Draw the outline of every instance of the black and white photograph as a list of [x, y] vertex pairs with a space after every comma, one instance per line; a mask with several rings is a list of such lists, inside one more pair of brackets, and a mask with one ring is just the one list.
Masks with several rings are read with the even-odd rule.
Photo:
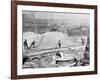
[[68, 67], [77, 67], [86, 66], [90, 66], [90, 14], [88, 13], [83, 13], [65, 12], [61, 12], [43, 11], [39, 11], [23, 10], [22, 13], [22, 68], [24, 69], [33, 68], [49, 68]]
[[53, 3], [40, 2], [22, 1], [15, 1], [13, 2], [12, 3], [12, 16], [11, 33], [12, 31], [11, 38], [12, 51], [11, 54], [11, 73], [12, 79], [19, 79], [47, 77], [69, 76], [76, 75], [80, 75], [97, 74], [97, 6], [93, 5], [85, 5], [73, 4]]

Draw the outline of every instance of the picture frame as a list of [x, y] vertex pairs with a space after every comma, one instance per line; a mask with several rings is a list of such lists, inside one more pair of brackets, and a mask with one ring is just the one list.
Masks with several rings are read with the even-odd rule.
[[[97, 6], [95, 5], [76, 4], [55, 3], [43, 2], [41, 2], [23, 1], [11, 1], [11, 78], [14, 79], [18, 79], [35, 78], [52, 77], [67, 76], [84, 75], [97, 74]], [[84, 26], [88, 26], [89, 27], [85, 29], [85, 33], [87, 30], [88, 34], [90, 43], [89, 51], [86, 52], [91, 53], [90, 55], [89, 53], [89, 60], [86, 62], [85, 63], [89, 66], [83, 66], [84, 59], [80, 59], [80, 61], [78, 60], [77, 62], [81, 62], [82, 66], [78, 66], [72, 67], [74, 66], [68, 67], [57, 67], [58, 68], [52, 67], [47, 67], [48, 64], [44, 63], [46, 66], [46, 68], [44, 68], [43, 62], [41, 62], [42, 67], [34, 68], [27, 67], [21, 63], [23, 63], [23, 44], [25, 41], [23, 42], [24, 37], [24, 32], [27, 31], [31, 31], [35, 32], [39, 34], [43, 34], [47, 32], [53, 35], [56, 34], [60, 36], [60, 33], [62, 36], [62, 28], [61, 26], [58, 32], [58, 26], [56, 31], [54, 27], [57, 26], [61, 25], [57, 23], [59, 23], [67, 25], [69, 24], [69, 27], [66, 29], [70, 32], [69, 28], [70, 28], [72, 32], [71, 33], [72, 36], [69, 36], [69, 34], [67, 31], [68, 35], [67, 39], [74, 40], [77, 38], [78, 38], [83, 41], [81, 44], [84, 44], [84, 40], [81, 38], [80, 37], [80, 36], [76, 37], [76, 35], [80, 35], [79, 33], [76, 32], [79, 31], [80, 28], [76, 29], [72, 27], [71, 29], [71, 26], [82, 26], [84, 25], [82, 24], [88, 24]], [[37, 30], [30, 27], [31, 28], [23, 27], [29, 25], [30, 23], [38, 26], [42, 25], [50, 28], [50, 29], [52, 28], [46, 25], [49, 25], [49, 24], [54, 26], [52, 29], [54, 32], [52, 33], [47, 30], [48, 29], [43, 27], [42, 28], [42, 29], [40, 28]], [[71, 49], [73, 52], [76, 48], [76, 46], [74, 50], [74, 48], [65, 48], [61, 46], [64, 45], [60, 43], [64, 42], [62, 40], [58, 40], [58, 47], [53, 49], [56, 51], [57, 50], [58, 52], [61, 51], [60, 48], [64, 48], [64, 50], [68, 50], [66, 52]], [[58, 61], [65, 61], [65, 64], [67, 59], [61, 57], [61, 59], [57, 58], [57, 62], [56, 66], [62, 65], [64, 63]], [[80, 32], [82, 37], [83, 36], [84, 29], [84, 27], [83, 27], [81, 29], [81, 31], [83, 30], [83, 32]], [[35, 15], [35, 20], [33, 23], [30, 22], [33, 21], [33, 18], [30, 17]], [[43, 61], [46, 58], [41, 58], [41, 56], [37, 57], [40, 58], [40, 61]], [[27, 50], [30, 54], [30, 50], [31, 50], [28, 46]], [[29, 54], [27, 56], [32, 56], [32, 60], [33, 59], [33, 55]], [[70, 16], [70, 18], [66, 19], [63, 17], [67, 17]], [[70, 58], [70, 56], [67, 56], [68, 58], [73, 59], [73, 57]], [[87, 48], [85, 44], [84, 50], [85, 49]], [[69, 46], [71, 43], [70, 41], [66, 44], [70, 43]], [[66, 23], [68, 19], [69, 23]], [[56, 23], [58, 25], [52, 25]], [[50, 40], [52, 39], [47, 39], [47, 41]], [[77, 34], [75, 35], [73, 37], [73, 34]], [[28, 36], [26, 33], [25, 36]], [[24, 48], [25, 48], [25, 44], [24, 43]], [[88, 43], [88, 39], [86, 39], [87, 41]], [[34, 42], [33, 46], [34, 48], [34, 44], [35, 44]], [[55, 38], [53, 41], [56, 40]], [[31, 49], [34, 51], [33, 48]], [[46, 56], [48, 55], [45, 56], [48, 58], [50, 58]], [[85, 36], [87, 35], [85, 34], [84, 34]], [[46, 36], [45, 40], [47, 38]], [[72, 44], [73, 46], [74, 44], [74, 43]], [[41, 47], [44, 48], [44, 46]], [[43, 49], [44, 51], [46, 50], [44, 49]], [[61, 53], [60, 56], [62, 56]], [[46, 48], [48, 47], [47, 45]], [[84, 48], [79, 48], [82, 49]], [[35, 55], [35, 52], [33, 52], [34, 53]], [[40, 51], [39, 53], [40, 56]], [[45, 52], [48, 53], [50, 52]], [[37, 21], [36, 23], [36, 19]], [[65, 27], [64, 30], [65, 31]], [[65, 34], [65, 32], [63, 33]], [[50, 37], [52, 37], [51, 35]], [[47, 43], [49, 43], [48, 41]], [[74, 42], [76, 43], [78, 42]], [[52, 44], [51, 42], [50, 44]], [[38, 49], [40, 50], [40, 48]], [[37, 53], [36, 55], [38, 55]], [[49, 56], [51, 56], [50, 54]], [[27, 57], [29, 58], [31, 57]], [[33, 14], [34, 12], [34, 15]], [[66, 14], [63, 14], [64, 13]], [[25, 15], [27, 16], [24, 16]], [[45, 16], [46, 15], [48, 16]], [[74, 22], [75, 21], [77, 22]], [[40, 30], [42, 31], [39, 31]], [[54, 36], [53, 37], [54, 39]], [[69, 38], [70, 37], [72, 38]], [[43, 55], [44, 57], [44, 54]], [[77, 58], [76, 59], [77, 61]], [[75, 59], [74, 60], [75, 62]]]

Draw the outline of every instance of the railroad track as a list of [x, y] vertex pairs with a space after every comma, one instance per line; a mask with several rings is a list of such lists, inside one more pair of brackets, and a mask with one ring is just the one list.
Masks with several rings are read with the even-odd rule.
[[74, 46], [66, 47], [56, 48], [44, 49], [42, 51], [42, 49], [38, 51], [30, 50], [26, 51], [29, 53], [25, 54], [27, 57], [35, 56], [36, 55], [47, 54], [58, 51], [59, 50], [63, 50], [71, 48], [72, 49], [81, 49], [79, 48], [85, 49], [85, 45], [77, 45], [79, 46]]

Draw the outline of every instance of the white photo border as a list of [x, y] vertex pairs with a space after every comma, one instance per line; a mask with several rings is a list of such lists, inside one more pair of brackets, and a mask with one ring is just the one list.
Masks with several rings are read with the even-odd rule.
[[[38, 6], [33, 6], [21, 5], [17, 5], [17, 75], [23, 75], [36, 74], [40, 74], [55, 73], [59, 73], [68, 72], [66, 73], [71, 72], [79, 72], [90, 71], [94, 71], [94, 54], [95, 56], [94, 51], [94, 35], [93, 37], [94, 33], [94, 9], [89, 9], [73, 8], [66, 8], [54, 7]], [[40, 68], [36, 69], [31, 69], [33, 68], [27, 69], [23, 69], [22, 66], [22, 10], [26, 10], [31, 11], [29, 10], [34, 11], [45, 11], [60, 12], [66, 12], [81, 13], [89, 13], [90, 15], [90, 66], [73, 67], [69, 67], [65, 68], [66, 67], [56, 68], [45, 68], [41, 69], [43, 68], [39, 69]]]

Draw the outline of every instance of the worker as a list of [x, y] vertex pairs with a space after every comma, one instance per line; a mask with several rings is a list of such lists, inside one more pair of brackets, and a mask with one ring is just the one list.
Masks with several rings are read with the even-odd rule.
[[25, 39], [24, 44], [24, 48], [25, 50], [28, 49], [27, 39], [26, 41]]
[[34, 40], [31, 44], [30, 48], [33, 47], [31, 48], [35, 48], [35, 42]]
[[59, 39], [58, 44], [58, 48], [61, 48], [61, 41]]
[[85, 43], [85, 39], [81, 38], [82, 43], [84, 46]]

